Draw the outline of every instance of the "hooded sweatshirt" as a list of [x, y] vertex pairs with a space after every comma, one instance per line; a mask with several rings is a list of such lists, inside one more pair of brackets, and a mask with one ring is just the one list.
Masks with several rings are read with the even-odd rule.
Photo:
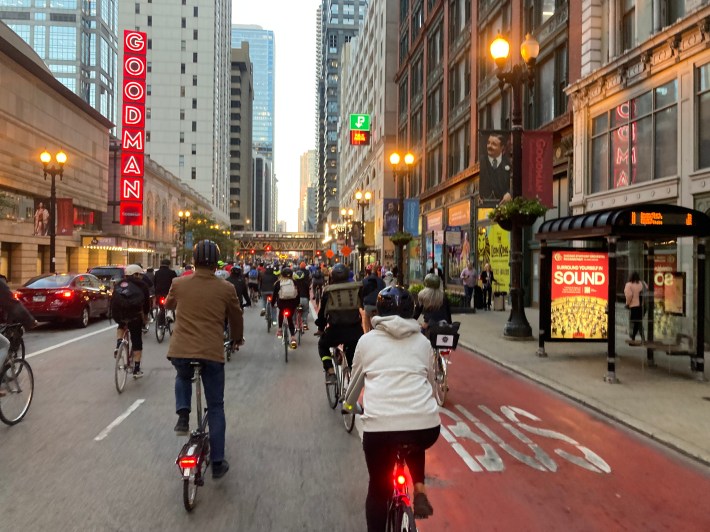
[[433, 351], [428, 340], [421, 334], [419, 325], [414, 319], [405, 319], [398, 316], [376, 317], [372, 319], [373, 330], [362, 336], [358, 342], [354, 355], [351, 382], [346, 394], [345, 403], [355, 404], [364, 386], [362, 423], [364, 431], [374, 432], [398, 431], [427, 429], [440, 425], [438, 407], [433, 395]]

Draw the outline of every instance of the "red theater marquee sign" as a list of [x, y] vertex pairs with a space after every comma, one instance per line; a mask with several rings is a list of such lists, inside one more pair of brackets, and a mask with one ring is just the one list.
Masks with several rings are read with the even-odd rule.
[[145, 127], [146, 74], [147, 33], [125, 30], [124, 36], [123, 91], [121, 153], [120, 220], [121, 225], [143, 225], [144, 171]]

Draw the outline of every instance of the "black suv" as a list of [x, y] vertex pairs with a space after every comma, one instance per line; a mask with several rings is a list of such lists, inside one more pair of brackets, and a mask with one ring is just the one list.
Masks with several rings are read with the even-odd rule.
[[98, 266], [90, 268], [88, 272], [101, 280], [105, 285], [111, 292], [116, 283], [125, 277], [125, 270], [126, 266], [120, 265], [107, 265], [105, 266]]

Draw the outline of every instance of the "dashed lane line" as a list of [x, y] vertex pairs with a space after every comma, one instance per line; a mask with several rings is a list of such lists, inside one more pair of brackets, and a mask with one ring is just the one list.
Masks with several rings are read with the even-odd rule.
[[102, 431], [94, 438], [94, 441], [100, 441], [106, 438], [110, 432], [112, 430], [121, 423], [145, 401], [145, 399], [138, 399], [122, 414], [119, 416]]
[[105, 332], [109, 330], [115, 330], [115, 325], [98, 330], [83, 335], [40, 350], [30, 354], [26, 354], [26, 358], [31, 358], [45, 353], [56, 349], [80, 340]]

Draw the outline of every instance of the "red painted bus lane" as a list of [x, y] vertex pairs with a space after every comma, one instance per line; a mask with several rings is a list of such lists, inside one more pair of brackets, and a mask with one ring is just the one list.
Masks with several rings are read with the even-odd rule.
[[518, 375], [461, 349], [452, 354], [453, 363], [450, 368], [450, 390], [442, 415], [442, 437], [427, 454], [427, 473], [430, 498], [435, 509], [435, 516], [418, 524], [420, 532], [439, 531], [497, 530], [556, 531], [665, 530], [710, 531], [710, 514], [702, 501], [710, 490], [710, 469], [680, 455]]

